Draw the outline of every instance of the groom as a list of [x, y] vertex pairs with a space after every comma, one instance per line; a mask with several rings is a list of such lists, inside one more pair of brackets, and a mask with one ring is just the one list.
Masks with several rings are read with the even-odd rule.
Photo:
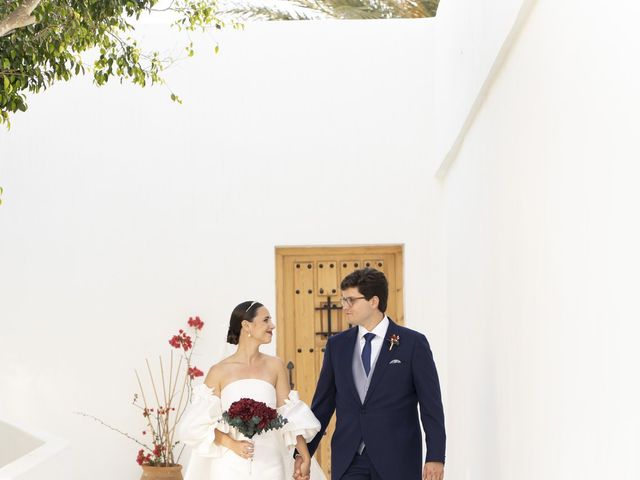
[[[425, 336], [415, 331], [399, 326], [385, 315], [388, 293], [388, 282], [383, 273], [370, 267], [353, 272], [341, 282], [343, 311], [346, 319], [354, 327], [330, 338], [327, 343], [321, 372], [312, 404], [312, 410], [321, 423], [321, 430], [309, 445], [309, 452], [313, 456], [335, 410], [337, 414], [336, 428], [331, 441], [332, 480], [442, 480], [444, 476], [445, 440], [444, 418], [438, 376], [429, 345]], [[422, 460], [422, 440], [417, 405], [426, 437], [426, 454], [424, 466]], [[296, 458], [296, 467], [302, 459]]]

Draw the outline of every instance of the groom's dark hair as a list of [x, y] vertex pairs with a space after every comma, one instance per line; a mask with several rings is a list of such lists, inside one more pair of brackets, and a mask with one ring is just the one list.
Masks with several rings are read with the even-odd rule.
[[388, 296], [388, 282], [383, 272], [372, 268], [364, 268], [355, 271], [345, 277], [342, 281], [340, 286], [341, 290], [345, 290], [349, 288], [357, 288], [360, 293], [368, 300], [375, 296], [379, 299], [378, 309], [383, 313], [386, 312]]

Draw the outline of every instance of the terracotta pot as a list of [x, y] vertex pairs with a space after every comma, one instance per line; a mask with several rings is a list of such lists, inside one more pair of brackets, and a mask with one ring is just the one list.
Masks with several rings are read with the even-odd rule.
[[163, 467], [165, 466], [154, 466], [142, 465], [143, 472], [140, 480], [184, 480], [181, 472], [182, 466], [178, 465]]

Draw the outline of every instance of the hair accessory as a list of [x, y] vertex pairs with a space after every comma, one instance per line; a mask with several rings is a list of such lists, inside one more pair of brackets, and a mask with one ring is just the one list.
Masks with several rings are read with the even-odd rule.
[[250, 306], [245, 310], [245, 313], [247, 313], [254, 305], [258, 303], [259, 302], [255, 301], [253, 302], [252, 302]]

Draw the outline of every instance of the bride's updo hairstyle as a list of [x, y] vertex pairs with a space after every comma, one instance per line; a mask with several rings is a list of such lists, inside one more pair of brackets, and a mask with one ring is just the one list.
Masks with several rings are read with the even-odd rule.
[[256, 301], [245, 301], [236, 306], [231, 314], [227, 338], [227, 342], [234, 345], [238, 345], [242, 326], [242, 321], [245, 320], [252, 322], [260, 308], [264, 305]]

